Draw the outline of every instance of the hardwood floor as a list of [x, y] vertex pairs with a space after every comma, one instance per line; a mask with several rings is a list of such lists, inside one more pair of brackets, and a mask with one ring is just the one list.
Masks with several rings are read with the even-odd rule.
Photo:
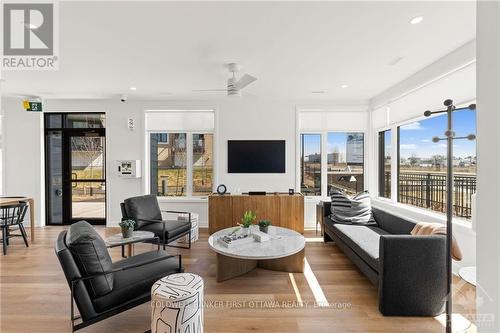
[[[201, 230], [199, 239], [190, 250], [167, 248], [172, 253], [182, 253], [186, 271], [198, 274], [205, 279], [205, 332], [304, 332], [308, 333], [319, 332], [444, 332], [444, 327], [434, 318], [383, 317], [377, 310], [377, 291], [335, 245], [320, 243], [313, 232], [306, 232], [307, 243], [305, 253], [310, 269], [301, 274], [270, 271], [257, 269], [243, 276], [220, 283], [216, 283], [216, 255], [209, 250], [207, 243], [208, 234], [206, 230]], [[4, 333], [13, 332], [70, 332], [69, 311], [70, 307], [69, 290], [53, 249], [54, 240], [63, 227], [46, 227], [37, 229], [37, 242], [26, 249], [20, 239], [13, 239], [8, 249], [8, 255], [0, 257], [0, 312], [1, 322], [0, 331]], [[84, 329], [79, 332], [143, 332], [149, 328], [150, 314], [149, 303], [143, 305]], [[475, 315], [475, 288], [456, 277], [454, 289], [454, 311], [468, 317]], [[320, 307], [314, 304], [315, 300], [321, 301], [324, 296], [331, 307]], [[147, 244], [137, 244], [136, 253], [154, 248]], [[113, 260], [120, 260], [120, 248], [112, 248], [111, 253]], [[116, 233], [117, 229], [97, 228], [102, 235]], [[476, 331], [472, 327], [468, 332]]]

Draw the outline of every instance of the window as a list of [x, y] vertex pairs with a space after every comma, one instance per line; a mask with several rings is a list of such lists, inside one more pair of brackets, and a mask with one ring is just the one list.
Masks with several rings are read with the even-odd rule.
[[392, 137], [391, 130], [387, 130], [385, 131], [379, 132], [379, 197], [391, 198], [391, 139]]
[[364, 187], [364, 133], [327, 133], [327, 140], [328, 149], [327, 162], [327, 173], [328, 195], [333, 187], [347, 192], [353, 194], [363, 191]]
[[149, 143], [149, 181], [150, 193], [166, 197], [180, 197], [205, 196], [213, 192], [214, 158], [214, 142], [215, 114], [214, 110], [156, 110], [146, 111], [145, 117], [146, 122], [145, 126]]
[[321, 134], [300, 134], [301, 143], [300, 156], [301, 192], [305, 195], [321, 195]]
[[[206, 195], [212, 193], [213, 181], [213, 134], [162, 133], [150, 133], [151, 188], [151, 193], [155, 193], [159, 196], [173, 196]], [[188, 169], [188, 158], [193, 161]], [[192, 174], [191, 181], [187, 175]]]
[[187, 192], [187, 170], [186, 137], [186, 133], [151, 133], [150, 138], [151, 168], [151, 193], [155, 193], [159, 196], [184, 196]]
[[213, 145], [213, 134], [193, 134], [193, 195], [206, 195], [212, 193], [213, 183], [213, 151], [212, 153]]
[[[432, 138], [436, 136], [442, 137], [447, 125], [447, 114], [437, 116], [398, 127], [399, 137], [399, 169], [398, 186], [399, 190], [398, 201], [402, 203], [423, 207], [439, 212], [446, 212], [446, 166], [448, 162], [446, 158], [446, 142], [432, 143]], [[456, 140], [454, 144], [454, 155], [452, 163], [454, 168], [454, 194], [453, 213], [458, 217], [471, 218], [471, 196], [476, 190], [476, 141]], [[453, 119], [456, 136], [463, 136], [476, 133], [476, 112], [469, 109], [464, 109], [453, 113]]]

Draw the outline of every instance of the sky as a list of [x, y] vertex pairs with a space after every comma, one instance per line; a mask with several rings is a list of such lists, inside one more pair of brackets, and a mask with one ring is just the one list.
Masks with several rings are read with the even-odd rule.
[[[441, 141], [437, 143], [432, 143], [432, 138], [436, 136], [443, 138], [447, 125], [447, 117], [445, 113], [438, 116], [411, 123], [400, 128], [400, 157], [407, 158], [413, 155], [422, 158], [427, 158], [436, 155], [446, 155], [446, 141]], [[466, 136], [469, 134], [476, 134], [476, 116], [475, 112], [467, 109], [453, 112], [453, 125], [456, 136]], [[476, 156], [476, 142], [467, 140], [456, 140], [454, 143], [454, 157], [461, 157]]]

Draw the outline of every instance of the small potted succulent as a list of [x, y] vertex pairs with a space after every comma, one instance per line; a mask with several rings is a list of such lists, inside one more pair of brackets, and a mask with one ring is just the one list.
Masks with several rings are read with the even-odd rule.
[[119, 224], [120, 228], [121, 227], [123, 238], [129, 238], [133, 237], [133, 232], [135, 224], [135, 221], [130, 219], [122, 219], [122, 220]]
[[250, 211], [245, 211], [245, 212], [241, 220], [241, 224], [240, 225], [242, 228], [242, 234], [247, 235], [249, 234], [250, 228], [255, 220], [256, 219], [256, 215], [254, 212]]
[[261, 232], [268, 233], [268, 229], [271, 224], [271, 221], [267, 220], [260, 220], [258, 224], [259, 225], [259, 229]]

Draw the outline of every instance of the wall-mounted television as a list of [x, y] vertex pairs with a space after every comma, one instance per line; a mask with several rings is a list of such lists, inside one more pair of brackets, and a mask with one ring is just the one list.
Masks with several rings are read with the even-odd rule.
[[228, 140], [228, 173], [285, 173], [285, 140]]

